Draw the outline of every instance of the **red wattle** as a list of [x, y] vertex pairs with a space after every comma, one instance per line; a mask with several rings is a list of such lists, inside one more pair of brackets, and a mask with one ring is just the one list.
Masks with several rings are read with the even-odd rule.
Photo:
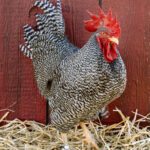
[[111, 43], [110, 41], [106, 41], [106, 42], [105, 44], [99, 36], [96, 36], [96, 39], [98, 43], [100, 48], [103, 50], [103, 54], [106, 61], [110, 63], [118, 57], [118, 55], [116, 51], [116, 47], [115, 43]]
[[103, 48], [103, 52], [105, 60], [110, 63], [118, 57], [118, 55], [115, 49], [116, 47], [116, 46], [113, 42], [110, 46], [110, 42], [108, 42], [110, 41], [106, 42]]

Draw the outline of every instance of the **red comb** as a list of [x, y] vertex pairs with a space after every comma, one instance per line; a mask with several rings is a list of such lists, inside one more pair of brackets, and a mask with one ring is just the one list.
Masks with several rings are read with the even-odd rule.
[[112, 13], [110, 8], [107, 15], [105, 15], [105, 14], [101, 8], [99, 8], [99, 16], [96, 15], [90, 12], [88, 12], [88, 13], [91, 18], [91, 20], [88, 20], [83, 23], [85, 23], [85, 27], [86, 29], [87, 30], [91, 32], [95, 32], [99, 27], [105, 27], [109, 29], [111, 33], [112, 36], [119, 37], [120, 35], [120, 27], [118, 23], [117, 24], [116, 15], [113, 19], [112, 17]]

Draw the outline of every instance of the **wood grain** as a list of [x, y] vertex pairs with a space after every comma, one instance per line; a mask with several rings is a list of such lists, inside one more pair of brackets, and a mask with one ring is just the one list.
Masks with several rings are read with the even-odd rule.
[[[32, 22], [27, 16], [27, 13], [33, 1], [29, 0], [28, 1], [24, 0], [21, 1], [19, 0], [12, 1], [8, 0], [0, 0], [0, 5], [1, 3], [0, 10], [0, 51], [0, 110], [5, 109], [12, 105], [14, 106], [10, 108], [15, 112], [11, 112], [8, 119], [15, 119], [13, 118], [25, 119], [36, 120], [40, 122], [45, 122], [45, 102], [39, 93], [34, 80], [33, 75], [33, 68], [30, 60], [24, 56], [18, 48], [19, 44], [23, 42], [23, 25]], [[0, 117], [1, 117], [5, 111], [0, 111]]]
[[81, 47], [87, 42], [91, 35], [91, 33], [85, 30], [84, 25], [84, 21], [90, 19], [90, 18], [87, 13], [87, 11], [90, 11], [94, 13], [98, 13], [98, 9], [95, 8], [98, 8], [99, 2], [98, 0], [87, 0], [89, 1], [78, 0], [72, 1], [74, 0], [63, 0], [62, 3], [63, 10], [63, 14], [66, 26], [66, 34], [67, 34], [70, 41], [75, 45], [79, 47]]

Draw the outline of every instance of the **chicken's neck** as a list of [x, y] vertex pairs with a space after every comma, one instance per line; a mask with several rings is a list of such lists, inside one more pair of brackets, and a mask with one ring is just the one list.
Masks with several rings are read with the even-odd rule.
[[93, 34], [89, 40], [85, 45], [84, 47], [87, 46], [87, 47], [91, 47], [93, 50], [93, 46], [97, 52], [98, 50], [99, 52], [98, 56], [99, 55], [100, 55], [104, 58], [106, 62], [110, 63], [114, 61], [118, 56], [118, 52], [116, 48], [116, 44], [114, 43], [113, 43], [107, 39], [104, 39], [100, 37], [96, 36], [96, 32], [95, 34]]

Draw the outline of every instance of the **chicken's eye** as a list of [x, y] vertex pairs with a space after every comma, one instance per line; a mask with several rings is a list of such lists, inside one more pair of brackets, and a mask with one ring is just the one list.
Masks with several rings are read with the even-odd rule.
[[101, 35], [106, 35], [106, 33], [105, 32], [101, 32]]

